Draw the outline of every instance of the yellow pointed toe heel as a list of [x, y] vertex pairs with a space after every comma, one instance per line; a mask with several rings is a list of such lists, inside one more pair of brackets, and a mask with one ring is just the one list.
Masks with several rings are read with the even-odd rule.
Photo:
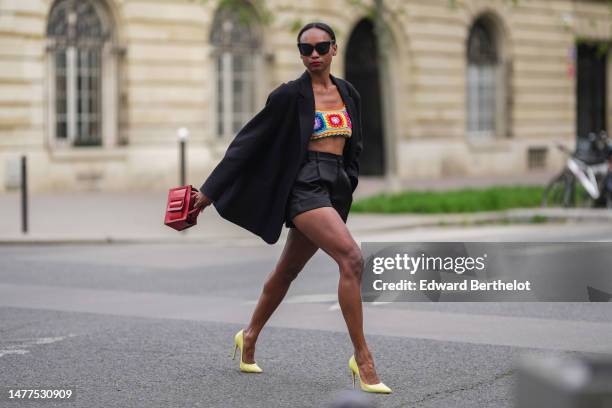
[[359, 371], [354, 355], [352, 355], [348, 363], [350, 369], [352, 374], [353, 384], [353, 388], [355, 388], [355, 377], [358, 376], [359, 378], [360, 386], [363, 391], [375, 393], [390, 393], [393, 391], [387, 386], [382, 382], [375, 384], [367, 384], [362, 381], [360, 376]]
[[240, 330], [234, 337], [234, 344], [233, 355], [232, 359], [234, 360], [236, 355], [236, 350], [240, 348], [240, 371], [250, 373], [261, 373], [263, 370], [258, 366], [256, 362], [252, 363], [244, 363], [242, 360], [242, 355], [244, 339], [243, 334], [244, 330]]

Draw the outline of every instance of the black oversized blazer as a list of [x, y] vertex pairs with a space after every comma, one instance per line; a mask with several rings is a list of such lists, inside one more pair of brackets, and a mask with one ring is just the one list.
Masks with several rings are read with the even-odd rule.
[[[266, 243], [273, 244], [278, 240], [284, 222], [289, 194], [302, 162], [306, 159], [308, 142], [314, 127], [315, 103], [310, 74], [305, 71], [298, 79], [281, 84], [269, 94], [265, 107], [243, 126], [228, 147], [224, 156], [209, 176], [200, 189], [210, 199], [221, 216], [261, 237]], [[359, 157], [362, 150], [361, 102], [359, 93], [349, 82], [330, 74], [330, 78], [337, 87], [350, 116], [352, 127], [352, 137], [346, 140], [343, 152], [345, 169], [350, 179], [353, 192], [358, 185]]]

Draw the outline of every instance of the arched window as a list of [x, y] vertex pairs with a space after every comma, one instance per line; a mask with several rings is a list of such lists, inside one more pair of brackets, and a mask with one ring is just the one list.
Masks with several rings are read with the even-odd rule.
[[[116, 122], [116, 115], [112, 112], [114, 103], [109, 103], [114, 97], [115, 93], [112, 84], [104, 84], [105, 81], [112, 82], [115, 78], [113, 61], [105, 60], [110, 55], [109, 48], [112, 37], [110, 17], [99, 0], [60, 0], [53, 5], [48, 19], [47, 34], [48, 39], [49, 105], [50, 131], [52, 145], [87, 146], [102, 146], [105, 133], [113, 132], [108, 138], [116, 138], [116, 129], [111, 122]], [[110, 108], [107, 113], [104, 108]]]
[[255, 14], [250, 5], [245, 3], [236, 5], [226, 5], [219, 8], [214, 18], [211, 34], [211, 42], [214, 47], [215, 74], [216, 82], [215, 92], [216, 106], [216, 132], [219, 138], [231, 138], [248, 121], [255, 111], [256, 95], [256, 87], [255, 80], [258, 70], [260, 51], [260, 38], [256, 25]]
[[467, 129], [469, 134], [480, 136], [494, 136], [496, 129], [496, 118], [499, 99], [497, 94], [499, 90], [498, 77], [499, 56], [493, 31], [481, 17], [473, 25], [469, 34], [467, 48]]

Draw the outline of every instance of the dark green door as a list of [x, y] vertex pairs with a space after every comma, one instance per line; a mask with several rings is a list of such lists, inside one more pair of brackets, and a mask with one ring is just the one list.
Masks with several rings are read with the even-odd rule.
[[577, 134], [578, 138], [582, 138], [587, 137], [590, 132], [598, 133], [602, 130], [606, 130], [606, 111], [607, 79], [606, 75], [607, 69], [607, 51], [600, 49], [597, 43], [582, 43], [577, 45]]
[[364, 137], [364, 150], [360, 159], [360, 174], [371, 175], [383, 175], [385, 167], [384, 142], [382, 119], [380, 81], [376, 38], [371, 20], [364, 19], [357, 24], [350, 37], [346, 48], [345, 61], [346, 73], [345, 78], [354, 85], [361, 95], [362, 105], [362, 125]]

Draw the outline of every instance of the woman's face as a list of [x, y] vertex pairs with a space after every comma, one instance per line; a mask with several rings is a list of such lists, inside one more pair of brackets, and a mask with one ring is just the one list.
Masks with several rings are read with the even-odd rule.
[[[323, 72], [331, 66], [332, 59], [337, 53], [337, 44], [332, 44], [329, 50], [326, 54], [320, 55], [316, 49], [312, 51], [311, 56], [306, 56], [300, 55], [304, 65], [310, 72]], [[330, 35], [325, 31], [315, 27], [316, 28], [311, 28], [303, 32], [300, 38], [300, 43], [308, 43], [314, 46], [315, 44], [320, 42], [331, 41]]]

